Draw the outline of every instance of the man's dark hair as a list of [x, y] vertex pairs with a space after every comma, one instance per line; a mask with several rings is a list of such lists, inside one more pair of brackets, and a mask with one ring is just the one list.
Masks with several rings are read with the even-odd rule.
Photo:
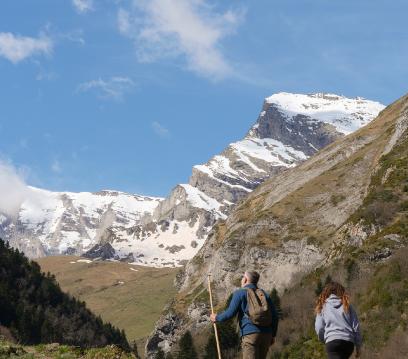
[[246, 271], [245, 273], [247, 277], [250, 282], [251, 283], [257, 285], [258, 281], [259, 281], [260, 275], [258, 272], [254, 271]]

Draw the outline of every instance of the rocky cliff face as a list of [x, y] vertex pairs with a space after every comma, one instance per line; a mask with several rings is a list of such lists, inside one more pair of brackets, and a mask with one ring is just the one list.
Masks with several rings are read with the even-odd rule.
[[0, 227], [4, 237], [31, 257], [62, 253], [82, 255], [96, 246], [103, 246], [108, 242], [114, 250], [111, 258], [119, 258], [143, 265], [160, 266], [182, 265], [194, 256], [202, 246], [217, 220], [224, 220], [234, 206], [267, 179], [301, 163], [321, 148], [368, 123], [384, 108], [381, 104], [359, 98], [351, 99], [336, 95], [322, 94], [301, 95], [297, 94], [279, 93], [265, 99], [260, 116], [243, 139], [231, 144], [220, 154], [213, 157], [205, 164], [195, 166], [188, 184], [177, 185], [166, 199], [127, 194], [113, 191], [104, 191], [97, 193], [55, 193], [32, 188], [33, 197], [25, 201], [17, 219], [2, 217]]
[[[408, 137], [408, 97], [404, 97], [381, 112], [377, 119], [359, 130], [330, 144], [304, 162], [267, 180], [253, 191], [233, 210], [225, 221], [218, 222], [210, 233], [204, 245], [193, 259], [189, 261], [177, 282], [179, 291], [169, 312], [174, 323], [183, 323], [173, 326], [172, 333], [163, 335], [160, 329], [160, 321], [152, 337], [147, 346], [147, 352], [149, 356], [159, 347], [169, 349], [176, 343], [181, 333], [188, 329], [195, 335], [200, 335], [208, 322], [208, 304], [205, 299], [207, 275], [211, 274], [214, 285], [214, 294], [217, 302], [221, 304], [238, 285], [243, 271], [254, 269], [261, 273], [260, 285], [266, 288], [277, 288], [280, 292], [293, 286], [314, 269], [329, 264], [351, 246], [361, 246], [369, 239], [378, 235], [383, 227], [380, 220], [385, 218], [394, 223], [390, 213], [398, 219], [404, 209], [404, 198], [391, 197], [402, 204], [371, 204], [372, 198], [391, 196], [388, 189], [373, 195], [371, 187], [375, 177], [383, 165], [385, 156]], [[385, 184], [397, 167], [390, 165], [376, 181]], [[397, 235], [400, 244], [404, 230], [390, 229], [385, 235]], [[360, 220], [361, 212], [368, 218], [376, 218], [377, 222], [369, 223]], [[263, 125], [254, 129], [263, 133], [269, 126]], [[386, 257], [390, 253], [382, 249], [377, 256]], [[313, 141], [306, 141], [315, 147], [319, 140], [317, 135]], [[306, 142], [301, 142], [292, 146], [304, 146]], [[405, 161], [406, 157], [397, 157], [397, 161]], [[403, 178], [403, 174], [398, 174], [397, 178]]]

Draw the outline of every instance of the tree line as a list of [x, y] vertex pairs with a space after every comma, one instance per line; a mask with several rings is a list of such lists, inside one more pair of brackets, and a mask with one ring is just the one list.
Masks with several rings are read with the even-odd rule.
[[23, 344], [32, 344], [57, 342], [63, 344], [78, 346], [85, 348], [104, 346], [110, 344], [115, 344], [128, 352], [130, 348], [125, 333], [108, 323], [104, 323], [100, 317], [95, 315], [86, 307], [85, 303], [63, 292], [56, 280], [54, 275], [42, 273], [39, 265], [35, 262], [31, 261], [16, 249], [11, 248], [9, 244], [0, 239], [0, 325], [4, 326], [9, 328], [14, 338]]

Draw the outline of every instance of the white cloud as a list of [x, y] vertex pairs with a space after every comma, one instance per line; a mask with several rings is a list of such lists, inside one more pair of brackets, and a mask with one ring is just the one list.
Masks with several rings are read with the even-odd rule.
[[152, 127], [155, 133], [159, 136], [163, 138], [168, 138], [170, 135], [170, 131], [159, 123], [160, 122], [155, 121], [153, 122], [152, 123]]
[[51, 166], [51, 169], [53, 172], [58, 174], [62, 172], [62, 169], [59, 161], [58, 160], [54, 160]]
[[82, 14], [90, 11], [93, 10], [93, 0], [72, 0], [72, 2], [77, 11]]
[[117, 19], [118, 23], [119, 32], [125, 35], [130, 33], [132, 28], [130, 16], [129, 12], [121, 8], [118, 11]]
[[50, 38], [45, 36], [41, 36], [38, 38], [26, 37], [10, 33], [6, 33], [2, 32], [0, 35], [0, 55], [15, 64], [31, 56], [44, 54], [47, 55], [51, 53], [53, 48], [53, 44]]
[[6, 162], [0, 160], [0, 199], [1, 197], [0, 206], [0, 213], [13, 217], [17, 215], [22, 204], [27, 197], [30, 196], [30, 191], [24, 181], [22, 177], [12, 165]]
[[221, 40], [234, 31], [243, 18], [243, 11], [234, 11], [230, 10], [224, 13], [216, 13], [206, 0], [180, 0], [176, 1], [168, 0], [134, 0], [132, 10], [119, 9], [117, 18], [119, 32], [135, 40], [138, 59], [142, 62], [152, 62], [165, 57], [174, 57], [183, 56], [186, 60], [188, 69], [202, 75], [216, 80], [231, 75], [233, 71], [231, 66], [221, 50]]
[[122, 100], [125, 93], [130, 91], [136, 84], [130, 78], [124, 77], [113, 77], [107, 80], [104, 80], [100, 78], [96, 80], [92, 80], [88, 82], [83, 83], [78, 86], [77, 91], [81, 92], [85, 92], [93, 90], [97, 93], [100, 98], [109, 99]]
[[37, 81], [41, 81], [45, 80], [50, 81], [56, 80], [58, 78], [58, 74], [52, 71], [47, 71], [40, 67], [38, 72], [35, 78]]
[[70, 41], [82, 45], [82, 46], [85, 45], [84, 32], [82, 29], [77, 29], [69, 32], [63, 33], [62, 32], [59, 36], [61, 39]]

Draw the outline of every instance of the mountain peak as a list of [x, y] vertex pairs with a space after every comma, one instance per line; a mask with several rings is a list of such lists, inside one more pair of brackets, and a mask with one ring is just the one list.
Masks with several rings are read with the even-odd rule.
[[348, 98], [344, 96], [335, 94], [327, 93], [299, 94], [281, 92], [265, 98], [264, 113], [268, 108], [272, 107], [278, 111], [289, 120], [296, 120], [299, 115], [310, 118], [310, 121], [320, 121], [334, 126], [337, 131], [346, 135], [365, 125], [378, 115], [379, 112], [383, 110], [385, 106], [379, 102], [367, 100], [361, 97], [353, 98]]
[[342, 95], [340, 95], [329, 93], [320, 92], [318, 93], [311, 93], [307, 94], [307, 96], [315, 98], [321, 98], [329, 100], [338, 100], [346, 98]]

